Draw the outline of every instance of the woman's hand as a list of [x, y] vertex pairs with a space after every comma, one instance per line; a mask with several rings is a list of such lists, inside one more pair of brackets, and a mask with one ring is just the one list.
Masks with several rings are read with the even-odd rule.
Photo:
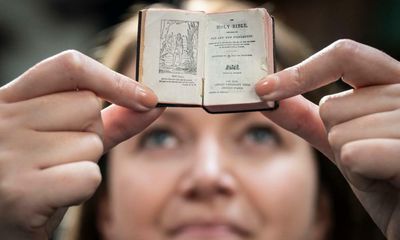
[[[158, 100], [152, 91], [140, 85], [136, 82], [105, 67], [99, 63], [76, 51], [67, 51], [43, 61], [30, 69], [15, 80], [0, 89], [0, 235], [2, 239], [47, 239], [58, 224], [68, 207], [83, 202], [93, 194], [101, 181], [101, 177], [97, 162], [102, 154], [115, 145], [141, 131], [159, 116], [162, 110], [153, 108]], [[116, 104], [102, 110], [101, 98]]]
[[[400, 126], [400, 63], [382, 52], [370, 47], [348, 40], [340, 40], [301, 63], [295, 66], [269, 76], [259, 82], [257, 86], [257, 92], [263, 100], [281, 100], [280, 109], [274, 112], [264, 112], [265, 115], [283, 127], [301, 136], [322, 152], [334, 162], [348, 181], [358, 198], [388, 239], [400, 239]], [[330, 83], [341, 78], [355, 89], [324, 97], [321, 101], [319, 107], [304, 99], [300, 94]]]

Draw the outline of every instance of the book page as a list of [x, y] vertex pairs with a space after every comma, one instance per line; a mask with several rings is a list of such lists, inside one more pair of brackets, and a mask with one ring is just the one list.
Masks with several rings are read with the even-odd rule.
[[202, 12], [190, 12], [177, 10], [159, 9], [150, 9], [145, 11], [144, 26], [142, 45], [143, 45], [142, 63], [143, 69], [141, 80], [144, 84], [150, 87], [157, 95], [160, 103], [177, 103], [179, 104], [198, 105], [202, 103], [202, 80], [204, 76], [204, 22], [205, 14]]
[[255, 83], [268, 74], [268, 69], [274, 69], [267, 65], [267, 47], [268, 45], [266, 37], [266, 12], [262, 9], [251, 9], [247, 10], [234, 12], [209, 14], [207, 18], [207, 33], [205, 74], [204, 105], [242, 104], [260, 102], [260, 99], [255, 92]]

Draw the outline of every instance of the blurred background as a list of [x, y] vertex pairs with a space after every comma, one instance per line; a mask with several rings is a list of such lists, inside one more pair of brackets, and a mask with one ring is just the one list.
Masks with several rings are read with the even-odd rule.
[[[91, 56], [94, 48], [102, 36], [102, 32], [124, 19], [124, 14], [133, 3], [137, 3], [139, 1], [125, 0], [14, 0], [0, 0], [0, 85], [12, 80], [31, 66], [45, 58], [67, 49], [76, 49]], [[394, 0], [379, 1], [365, 0], [341, 0], [331, 1], [309, 0], [300, 1], [292, 0], [276, 0], [268, 2], [268, 7], [276, 18], [285, 23], [307, 38], [314, 49], [318, 50], [340, 38], [350, 38], [373, 46], [386, 52], [397, 59], [400, 59], [400, 1]], [[181, 1], [175, 0], [161, 1], [179, 6]], [[141, 1], [141, 3], [152, 3], [155, 1]]]

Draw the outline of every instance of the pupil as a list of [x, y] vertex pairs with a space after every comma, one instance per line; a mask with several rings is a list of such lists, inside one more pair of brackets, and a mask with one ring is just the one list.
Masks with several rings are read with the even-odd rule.
[[267, 141], [269, 137], [269, 133], [264, 129], [263, 129], [257, 128], [259, 129], [254, 129], [251, 131], [251, 135], [254, 140], [258, 142], [262, 142]]
[[156, 133], [155, 132], [153, 139], [153, 141], [156, 143], [154, 144], [160, 145], [164, 143], [168, 138], [168, 133], [165, 131], [161, 131]]

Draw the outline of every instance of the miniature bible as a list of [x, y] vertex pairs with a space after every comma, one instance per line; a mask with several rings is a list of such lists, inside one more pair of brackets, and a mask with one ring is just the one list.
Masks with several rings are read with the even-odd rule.
[[219, 13], [209, 13], [171, 9], [148, 9], [140, 11], [139, 20], [139, 33], [137, 57], [137, 80], [152, 89], [158, 97], [160, 106], [199, 106], [212, 113], [249, 111], [276, 109], [278, 102], [262, 102], [255, 92], [255, 84], [263, 77], [274, 72], [274, 25], [272, 17], [262, 8], [238, 11]]

